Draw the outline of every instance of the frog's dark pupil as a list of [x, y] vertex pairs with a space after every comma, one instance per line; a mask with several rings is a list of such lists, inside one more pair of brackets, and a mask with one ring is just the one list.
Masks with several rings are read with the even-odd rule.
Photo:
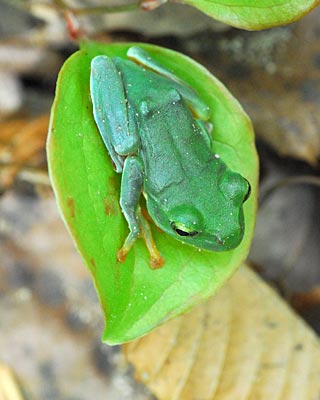
[[198, 234], [198, 232], [196, 231], [189, 231], [191, 232], [184, 231], [176, 227], [174, 221], [173, 223], [172, 221], [171, 226], [178, 235], [183, 236], [194, 236]]
[[180, 235], [181, 236], [191, 236], [189, 232], [183, 231], [177, 228], [175, 228], [176, 233]]

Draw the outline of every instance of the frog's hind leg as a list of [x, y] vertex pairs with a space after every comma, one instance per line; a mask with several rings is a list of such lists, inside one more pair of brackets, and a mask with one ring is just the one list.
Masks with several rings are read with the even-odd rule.
[[[138, 207], [136, 211], [136, 216], [141, 228], [141, 232], [138, 236], [142, 236], [144, 240], [150, 255], [150, 268], [155, 269], [161, 268], [164, 264], [164, 259], [160, 254], [158, 249], [153, 239], [152, 233], [148, 222], [142, 214], [140, 207]], [[117, 254], [117, 257], [120, 262], [124, 262], [129, 251], [137, 238], [137, 237], [130, 232], [124, 244]]]
[[92, 60], [91, 65], [90, 90], [93, 106], [93, 115], [101, 136], [115, 165], [117, 172], [122, 172], [124, 161], [126, 155], [135, 153], [138, 148], [140, 143], [140, 139], [135, 122], [128, 114], [128, 107], [126, 95], [120, 71], [116, 67], [112, 59], [106, 56], [97, 56]]
[[143, 237], [151, 257], [150, 262], [151, 268], [160, 268], [164, 263], [164, 262], [153, 240], [150, 228], [147, 222], [143, 216], [140, 209], [139, 202], [143, 184], [143, 166], [139, 156], [130, 156], [125, 159], [122, 177], [121, 185], [120, 204], [124, 215], [128, 223], [130, 231], [122, 247], [117, 253], [117, 257], [120, 262], [124, 261], [127, 255], [137, 238]]
[[147, 220], [142, 214], [140, 209], [139, 207], [138, 214], [141, 225], [142, 231], [142, 235], [145, 241], [148, 250], [150, 255], [150, 266], [152, 269], [156, 269], [161, 268], [164, 264], [164, 260], [160, 254], [153, 239], [151, 230], [149, 224]]
[[204, 101], [200, 97], [197, 92], [188, 85], [182, 80], [174, 74], [169, 71], [158, 62], [150, 56], [150, 54], [141, 48], [137, 46], [131, 46], [127, 52], [128, 58], [137, 63], [171, 80], [172, 82], [172, 86], [179, 91], [179, 92], [196, 118], [201, 120], [206, 121], [210, 118], [210, 109]]
[[138, 156], [130, 156], [125, 159], [122, 176], [120, 198], [120, 205], [129, 227], [130, 232], [126, 239], [124, 244], [119, 251], [117, 256], [119, 261], [123, 262], [137, 238], [141, 236], [141, 225], [137, 215], [137, 211], [139, 207], [139, 201], [142, 190], [143, 182], [143, 166]]

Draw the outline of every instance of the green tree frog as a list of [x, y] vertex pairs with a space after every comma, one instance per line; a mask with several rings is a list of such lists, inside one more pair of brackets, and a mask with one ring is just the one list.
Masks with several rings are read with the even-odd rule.
[[120, 205], [129, 227], [129, 234], [118, 254], [118, 260], [123, 261], [136, 239], [143, 236], [150, 254], [150, 264], [153, 269], [163, 265], [163, 260], [153, 240], [148, 223], [140, 208], [139, 201], [141, 193], [145, 196], [147, 211], [151, 218], [160, 229], [183, 242], [198, 248], [217, 252], [230, 250], [238, 246], [244, 234], [244, 225], [243, 204], [250, 194], [250, 183], [239, 174], [230, 170], [217, 154], [213, 152], [209, 120], [211, 112], [209, 108], [194, 90], [155, 60], [141, 48], [135, 46], [130, 48], [127, 53], [128, 59], [99, 55], [92, 60], [91, 67], [90, 87], [94, 119], [117, 172], [122, 174], [120, 200]]

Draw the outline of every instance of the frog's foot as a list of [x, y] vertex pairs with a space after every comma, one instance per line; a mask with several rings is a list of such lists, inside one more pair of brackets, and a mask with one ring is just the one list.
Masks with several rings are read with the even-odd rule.
[[125, 261], [128, 253], [131, 249], [137, 238], [141, 237], [140, 228], [139, 230], [138, 226], [134, 226], [134, 227], [127, 237], [123, 245], [119, 251], [117, 253], [117, 257], [118, 261], [122, 263], [123, 262]]
[[[143, 229], [143, 237], [150, 255], [150, 268], [155, 269], [161, 268], [164, 264], [164, 259], [160, 254], [153, 240], [151, 233], [149, 225], [147, 230]], [[127, 255], [136, 239], [134, 238], [132, 239], [128, 237], [125, 242], [121, 249], [117, 253], [117, 257], [118, 261], [122, 263], [125, 262]], [[146, 221], [145, 220], [145, 224], [148, 225]]]
[[155, 257], [157, 258], [151, 257], [150, 260], [150, 265], [151, 269], [158, 269], [163, 267], [165, 262], [162, 256], [158, 253], [159, 254]]
[[151, 230], [149, 225], [147, 221], [140, 210], [139, 215], [139, 220], [141, 225], [142, 237], [143, 237], [150, 255], [150, 267], [153, 269], [157, 269], [163, 267], [164, 263], [164, 259], [163, 258], [160, 254], [153, 239]]
[[142, 213], [140, 207], [139, 207], [136, 213], [137, 219], [140, 225], [133, 225], [131, 231], [127, 237], [122, 247], [117, 253], [117, 258], [119, 262], [124, 262], [128, 253], [131, 249], [137, 238], [142, 237], [144, 240], [150, 255], [150, 267], [153, 269], [161, 268], [164, 264], [164, 260], [160, 254], [153, 239], [150, 227], [146, 219]]
[[117, 252], [117, 260], [122, 263], [125, 262], [127, 255], [129, 250], [128, 250], [123, 247]]

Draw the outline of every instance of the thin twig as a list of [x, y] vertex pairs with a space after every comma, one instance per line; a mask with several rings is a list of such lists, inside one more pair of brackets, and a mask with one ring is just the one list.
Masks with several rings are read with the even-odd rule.
[[81, 16], [94, 14], [105, 13], [113, 13], [137, 10], [141, 8], [140, 1], [133, 2], [128, 4], [112, 5], [108, 5], [88, 7], [77, 8], [69, 7], [67, 3], [63, 0], [53, 0], [57, 7], [65, 11], [69, 11], [76, 16]]
[[260, 192], [260, 205], [261, 205], [277, 190], [283, 187], [285, 187], [289, 185], [304, 184], [316, 186], [320, 186], [320, 177], [312, 175], [297, 175], [299, 176], [295, 176], [287, 177], [278, 181], [263, 191]]

